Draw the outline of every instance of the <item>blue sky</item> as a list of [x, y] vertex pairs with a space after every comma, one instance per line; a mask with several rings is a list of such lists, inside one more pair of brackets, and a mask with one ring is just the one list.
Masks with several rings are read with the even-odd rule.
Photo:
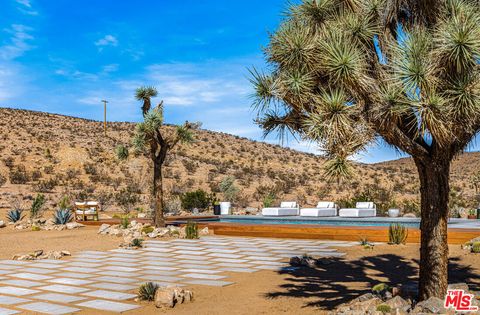
[[[248, 66], [265, 67], [261, 49], [268, 42], [268, 33], [278, 26], [286, 0], [202, 1], [186, 0], [182, 1], [56, 0], [0, 0], [0, 106], [21, 108], [51, 112], [99, 120], [103, 119], [103, 108], [99, 100], [106, 98], [109, 102], [108, 119], [118, 121], [141, 121], [139, 105], [133, 97], [135, 88], [144, 85], [155, 85], [166, 105], [166, 122], [181, 123], [186, 120], [202, 122], [205, 129], [220, 131], [260, 140], [263, 132], [252, 122], [256, 114], [250, 109], [252, 89], [248, 81]], [[368, 163], [401, 157], [393, 150], [377, 144], [357, 158]], [[316, 145], [297, 142], [291, 138], [287, 146], [315, 153]], [[275, 144], [279, 141], [272, 137], [264, 140]]]

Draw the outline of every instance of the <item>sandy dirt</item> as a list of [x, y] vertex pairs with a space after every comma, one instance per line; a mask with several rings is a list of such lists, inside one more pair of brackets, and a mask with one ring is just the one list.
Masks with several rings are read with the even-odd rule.
[[[322, 314], [340, 304], [369, 291], [372, 286], [381, 281], [394, 285], [414, 281], [417, 276], [418, 245], [410, 244], [402, 246], [378, 245], [372, 250], [366, 250], [359, 246], [338, 249], [347, 253], [346, 257], [333, 260], [329, 263], [315, 269], [306, 269], [278, 272], [265, 270], [251, 274], [229, 273], [229, 281], [235, 281], [234, 285], [221, 288], [200, 286], [188, 286], [195, 292], [195, 302], [177, 306], [173, 309], [165, 310], [156, 309], [151, 303], [143, 302], [144, 308], [128, 312], [125, 314], [156, 314], [160, 313], [183, 314], [304, 314]], [[87, 227], [72, 231], [14, 231], [11, 226], [0, 230], [0, 258], [9, 259], [15, 254], [27, 253], [37, 249], [50, 250], [70, 250], [72, 254], [84, 250], [106, 250], [116, 248], [121, 241], [121, 238], [96, 235], [97, 227]], [[469, 282], [474, 290], [480, 290], [480, 257], [463, 251], [459, 245], [450, 247], [450, 282]], [[87, 310], [81, 314], [97, 314], [106, 312]]]

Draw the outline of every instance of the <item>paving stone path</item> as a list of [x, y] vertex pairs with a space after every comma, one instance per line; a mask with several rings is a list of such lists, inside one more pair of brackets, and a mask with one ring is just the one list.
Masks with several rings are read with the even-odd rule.
[[49, 314], [64, 314], [80, 312], [84, 309], [91, 309], [115, 312], [122, 312], [140, 308], [134, 301], [136, 290], [140, 284], [150, 281], [163, 286], [175, 285], [180, 286], [190, 285], [225, 286], [233, 284], [228, 278], [227, 272], [252, 273], [263, 269], [278, 270], [288, 266], [288, 258], [305, 254], [324, 257], [337, 257], [345, 255], [332, 248], [357, 245], [353, 242], [228, 237], [207, 236], [197, 240], [178, 239], [165, 241], [150, 240], [144, 242], [145, 247], [137, 250], [117, 249], [106, 251], [84, 251], [67, 260], [52, 260], [22, 261], [0, 260], [0, 315], [16, 314], [25, 311]]

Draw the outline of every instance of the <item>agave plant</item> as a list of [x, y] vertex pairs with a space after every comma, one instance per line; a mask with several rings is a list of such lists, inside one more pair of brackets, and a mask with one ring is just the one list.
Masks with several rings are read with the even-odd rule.
[[23, 210], [19, 209], [15, 209], [8, 211], [7, 216], [7, 217], [9, 221], [14, 223], [23, 219], [24, 215], [23, 214]]
[[138, 297], [140, 300], [153, 301], [155, 298], [155, 294], [159, 286], [156, 284], [152, 282], [148, 282], [143, 284], [139, 287]]
[[134, 247], [139, 247], [137, 248], [143, 247], [143, 239], [135, 238], [131, 241], [131, 246]]
[[67, 209], [59, 209], [58, 211], [57, 209], [54, 215], [55, 224], [63, 225], [66, 224], [71, 221], [73, 216], [71, 211]]

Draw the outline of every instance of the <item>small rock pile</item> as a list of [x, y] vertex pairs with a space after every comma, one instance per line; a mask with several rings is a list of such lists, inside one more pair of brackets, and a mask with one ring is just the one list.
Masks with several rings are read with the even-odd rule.
[[37, 218], [39, 219], [31, 219], [19, 221], [15, 223], [10, 223], [16, 229], [21, 230], [26, 229], [49, 230], [71, 230], [79, 228], [84, 227], [84, 225], [80, 223], [76, 222], [70, 222], [64, 225], [57, 224], [56, 225], [54, 219]]
[[11, 260], [18, 260], [27, 261], [34, 260], [49, 259], [53, 259], [57, 260], [60, 259], [65, 256], [71, 256], [70, 252], [65, 250], [59, 251], [49, 251], [45, 253], [44, 252], [43, 250], [37, 250], [33, 252], [28, 254], [22, 255], [14, 255]]
[[477, 237], [473, 239], [462, 245], [462, 248], [469, 251], [470, 252], [472, 251], [472, 247], [474, 243], [479, 243], [480, 241], [480, 237]]
[[[169, 226], [160, 228], [156, 228], [152, 226], [148, 223], [143, 224], [139, 222], [135, 221], [131, 221], [126, 229], [120, 225], [116, 225], [102, 224], [98, 230], [98, 234], [105, 235], [110, 235], [120, 237], [124, 237], [125, 243], [130, 243], [134, 238], [140, 239], [147, 238], [160, 238], [164, 237], [175, 238], [185, 238], [186, 234], [185, 227]], [[199, 231], [199, 235], [208, 235], [209, 233], [208, 227], [206, 227]]]
[[155, 306], [158, 308], [172, 308], [176, 305], [193, 301], [193, 292], [179, 287], [161, 287], [156, 290], [155, 295]]
[[[410, 296], [412, 287], [408, 285], [397, 288], [390, 288], [386, 285], [383, 285], [384, 290], [376, 291], [362, 295], [349, 302], [339, 305], [331, 314], [341, 315], [360, 314], [449, 314], [455, 314], [454, 309], [444, 309], [444, 300], [436, 297], [432, 297], [424, 301], [414, 304], [411, 299], [404, 299], [399, 295]], [[473, 302], [473, 305], [480, 306], [479, 296], [478, 292], [470, 291], [466, 283], [450, 284], [448, 289], [461, 289], [477, 297]]]

